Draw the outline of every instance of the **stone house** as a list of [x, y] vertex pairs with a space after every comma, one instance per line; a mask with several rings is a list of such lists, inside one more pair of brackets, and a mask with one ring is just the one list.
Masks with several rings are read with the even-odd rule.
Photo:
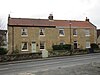
[[65, 44], [69, 44], [73, 45], [75, 49], [78, 48], [84, 49], [86, 48], [90, 48], [90, 44], [96, 42], [96, 36], [97, 38], [96, 31], [96, 27], [89, 21], [90, 20], [86, 18], [86, 20], [84, 21], [68, 20], [55, 20], [54, 21], [53, 16], [51, 13], [48, 18], [49, 19], [37, 19], [21, 18], [13, 18], [9, 17], [8, 20], [8, 49], [10, 54], [13, 50], [19, 50], [20, 53], [29, 53], [36, 52], [44, 50], [48, 50], [48, 51], [52, 50], [52, 45]]
[[98, 29], [97, 32], [97, 43], [99, 46], [100, 49], [100, 29]]

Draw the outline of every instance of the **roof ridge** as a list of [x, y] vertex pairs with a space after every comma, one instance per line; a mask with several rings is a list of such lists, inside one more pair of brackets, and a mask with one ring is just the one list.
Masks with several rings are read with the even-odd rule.
[[[17, 19], [30, 20], [48, 20], [50, 19], [46, 19], [34, 18], [9, 18], [12, 19]], [[85, 21], [78, 20], [65, 20], [61, 19], [61, 20], [60, 19], [56, 19], [52, 21], [68, 21], [70, 22], [71, 21], [71, 22], [75, 21], [78, 22], [83, 22]]]

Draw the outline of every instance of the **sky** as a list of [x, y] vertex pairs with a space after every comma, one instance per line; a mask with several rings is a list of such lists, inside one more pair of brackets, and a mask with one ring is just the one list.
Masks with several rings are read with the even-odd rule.
[[91, 23], [93, 23], [96, 27], [97, 25], [97, 29], [100, 29], [100, 20], [99, 22], [100, 18], [100, 0], [0, 0], [0, 29], [7, 29], [7, 23], [8, 15], [9, 13], [11, 17], [18, 18], [29, 18], [44, 19], [48, 19], [49, 14], [53, 14], [54, 18], [54, 19], [67, 20], [79, 20], [84, 21], [87, 16], [89, 18]]

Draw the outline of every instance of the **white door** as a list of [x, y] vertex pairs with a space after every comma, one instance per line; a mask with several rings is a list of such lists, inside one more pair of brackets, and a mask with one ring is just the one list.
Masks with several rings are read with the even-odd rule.
[[36, 52], [36, 43], [34, 42], [32, 42], [32, 53]]

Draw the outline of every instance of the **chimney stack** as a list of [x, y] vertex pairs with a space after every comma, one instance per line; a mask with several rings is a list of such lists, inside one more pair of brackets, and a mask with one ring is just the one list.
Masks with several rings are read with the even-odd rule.
[[53, 20], [53, 14], [50, 14], [48, 18], [49, 20]]
[[89, 23], [89, 18], [88, 20], [87, 16], [85, 21], [88, 21]]
[[10, 18], [10, 14], [8, 14], [8, 18]]

